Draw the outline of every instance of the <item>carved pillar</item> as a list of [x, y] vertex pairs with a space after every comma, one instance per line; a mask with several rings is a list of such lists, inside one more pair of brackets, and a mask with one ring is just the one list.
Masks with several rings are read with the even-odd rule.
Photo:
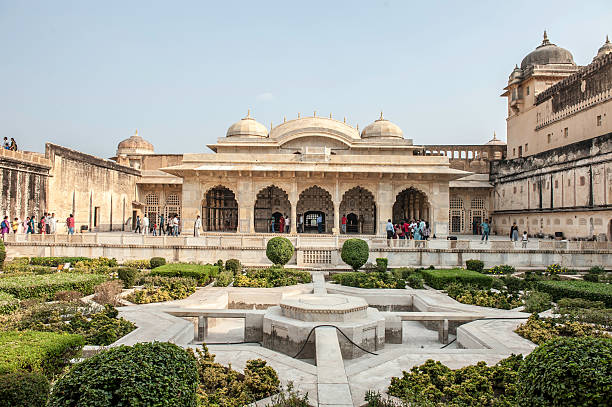
[[295, 177], [291, 186], [291, 190], [289, 192], [288, 197], [291, 207], [291, 216], [290, 233], [293, 234], [297, 233], [297, 205], [299, 198], [297, 186], [297, 180]]

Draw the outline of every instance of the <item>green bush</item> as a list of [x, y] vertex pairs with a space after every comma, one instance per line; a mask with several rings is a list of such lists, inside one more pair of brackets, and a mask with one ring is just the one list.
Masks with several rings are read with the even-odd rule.
[[515, 331], [519, 335], [537, 344], [542, 344], [549, 340], [559, 337], [582, 337], [586, 336], [603, 337], [611, 337], [604, 331], [602, 326], [595, 324], [576, 321], [567, 321], [563, 318], [559, 319], [555, 318], [541, 318], [536, 314], [532, 314], [527, 321], [519, 325]]
[[376, 258], [376, 268], [378, 272], [387, 272], [388, 266], [388, 259], [386, 258]]
[[52, 298], [56, 292], [70, 290], [78, 291], [88, 296], [94, 292], [94, 287], [107, 279], [104, 275], [90, 274], [64, 273], [55, 273], [53, 274], [19, 276], [0, 278], [0, 290], [8, 293], [20, 299], [33, 298]]
[[353, 268], [354, 271], [358, 271], [367, 261], [369, 256], [369, 247], [366, 241], [361, 239], [357, 239], [353, 238], [345, 241], [342, 247], [341, 252], [341, 257], [344, 262]]
[[122, 265], [126, 267], [129, 267], [134, 268], [140, 270], [144, 270], [150, 268], [151, 266], [150, 260], [126, 260], [128, 261], [124, 261]]
[[457, 282], [453, 282], [445, 286], [448, 295], [459, 302], [466, 304], [503, 309], [511, 309], [521, 305], [522, 303], [517, 294], [514, 294], [503, 291], [499, 292], [495, 292], [490, 290], [483, 290], [476, 286], [469, 284], [462, 284]]
[[484, 267], [484, 262], [480, 260], [472, 259], [468, 260], [466, 260], [466, 269], [469, 270], [478, 272], [482, 272], [482, 271]]
[[19, 308], [19, 300], [12, 295], [11, 294], [0, 291], [0, 314], [11, 314]]
[[587, 300], [580, 298], [561, 298], [557, 303], [558, 313], [563, 313], [571, 310], [588, 309], [602, 309], [606, 307], [603, 301], [593, 301]]
[[583, 280], [589, 282], [598, 282], [599, 280], [599, 276], [598, 274], [590, 273], [583, 276]]
[[215, 281], [215, 286], [220, 287], [226, 287], [230, 285], [233, 281], [234, 279], [234, 272], [231, 270], [225, 270], [221, 272], [220, 272]]
[[240, 274], [236, 275], [234, 281], [234, 287], [265, 287], [269, 288], [273, 287], [288, 286], [298, 284], [310, 283], [312, 280], [310, 273], [302, 271], [285, 269], [278, 266], [274, 266], [266, 269], [254, 269], [248, 270], [244, 275]]
[[423, 279], [420, 274], [410, 274], [406, 279], [406, 281], [407, 285], [414, 289], [422, 289], [424, 288], [424, 284]]
[[458, 282], [464, 284], [470, 284], [478, 286], [482, 288], [489, 289], [491, 288], [493, 281], [493, 277], [476, 272], [477, 271], [458, 269], [450, 269], [448, 270], [423, 270], [421, 273], [426, 283], [430, 286], [436, 289], [443, 289], [447, 285], [454, 282]]
[[219, 270], [223, 269], [224, 265], [224, 263], [222, 259], [218, 259], [218, 260], [215, 264], [219, 269]]
[[560, 281], [541, 280], [534, 283], [536, 287], [539, 291], [547, 292], [552, 295], [554, 301], [558, 301], [562, 298], [581, 298], [593, 301], [601, 301], [605, 303], [606, 307], [612, 307], [612, 285], [608, 284], [597, 283], [573, 280], [569, 281], [564, 280]]
[[590, 274], [601, 274], [605, 273], [605, 269], [601, 266], [594, 266], [590, 268], [588, 272]]
[[43, 266], [35, 265], [29, 265], [29, 258], [24, 258], [20, 259], [15, 259], [9, 262], [5, 262], [2, 270], [4, 274], [0, 276], [10, 276], [10, 274], [19, 273], [46, 274], [54, 273], [58, 271], [56, 267]]
[[520, 406], [598, 406], [609, 405], [612, 394], [612, 338], [586, 338], [557, 338], [540, 346], [527, 356], [519, 370], [518, 393]]
[[342, 285], [363, 288], [377, 288], [394, 289], [392, 288], [404, 289], [406, 284], [405, 280], [397, 277], [396, 273], [388, 272], [370, 272], [366, 273], [362, 272], [345, 272], [341, 273], [337, 273], [332, 276], [332, 280]]
[[493, 274], [511, 274], [515, 272], [516, 271], [514, 267], [507, 265], [497, 265], [488, 270], [488, 273]]
[[294, 248], [290, 240], [286, 238], [282, 237], [274, 237], [268, 241], [266, 249], [266, 255], [269, 260], [275, 265], [279, 265], [283, 266], [289, 262], [292, 257], [294, 253]]
[[151, 276], [194, 278], [199, 286], [204, 286], [210, 283], [213, 278], [217, 276], [220, 270], [218, 266], [178, 263], [171, 263], [173, 264], [168, 264], [158, 267], [151, 271]]
[[77, 262], [81, 261], [90, 260], [86, 257], [32, 257], [29, 264], [42, 266], [55, 267], [69, 263], [74, 267]]
[[3, 268], [5, 259], [6, 259], [6, 249], [3, 241], [0, 238], [0, 269]]
[[153, 342], [155, 343], [138, 343], [131, 347], [123, 346], [112, 348], [95, 355], [77, 364], [65, 375], [54, 384], [48, 407], [66, 407], [89, 406], [101, 407], [124, 406], [143, 406], [195, 407], [197, 403], [198, 370], [194, 357], [183, 349], [171, 343]]
[[552, 299], [550, 295], [546, 293], [535, 291], [531, 291], [526, 293], [524, 297], [525, 304], [524, 311], [531, 313], [538, 313], [542, 312], [551, 308], [551, 303]]
[[183, 299], [188, 297], [194, 293], [196, 289], [196, 280], [189, 277], [170, 277], [152, 276], [143, 278], [144, 282], [144, 287], [140, 290], [136, 290], [131, 294], [127, 296], [128, 301], [138, 304], [142, 304]]
[[548, 266], [547, 267], [545, 272], [549, 274], [554, 275], [567, 272], [568, 270], [558, 264], [552, 264]]
[[11, 331], [0, 332], [0, 374], [22, 370], [42, 373], [48, 377], [52, 377], [60, 372], [68, 364], [70, 359], [78, 355], [84, 344], [84, 339], [81, 335], [63, 334], [48, 332], [24, 331]]
[[135, 282], [138, 271], [137, 269], [129, 267], [120, 267], [116, 269], [118, 278], [123, 281], [124, 288], [129, 288], [135, 285]]
[[42, 374], [34, 372], [17, 371], [15, 372], [7, 373], [0, 375], [0, 407], [38, 407], [45, 406], [48, 399], [50, 388], [49, 380]]
[[74, 269], [78, 272], [91, 273], [108, 273], [110, 269], [118, 266], [118, 262], [114, 258], [112, 259], [101, 257], [97, 258], [82, 260], [77, 262], [73, 264]]
[[506, 287], [508, 291], [513, 293], [517, 293], [522, 290], [524, 290], [527, 286], [527, 281], [516, 277], [508, 276], [503, 276], [502, 280]]
[[229, 271], [232, 271], [235, 275], [240, 273], [242, 270], [242, 266], [239, 260], [237, 259], [230, 259], [226, 261], [225, 265], [225, 269]]
[[166, 264], [166, 262], [165, 258], [159, 257], [154, 257], [152, 258], [151, 258], [149, 263], [150, 269], [154, 269], [158, 267], [162, 266]]

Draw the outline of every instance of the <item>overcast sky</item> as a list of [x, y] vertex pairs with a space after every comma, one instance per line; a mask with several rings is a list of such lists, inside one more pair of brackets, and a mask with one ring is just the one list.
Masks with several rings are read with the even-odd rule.
[[608, 33], [612, 36], [612, 1], [479, 1], [273, 1], [64, 1], [0, 1], [0, 129], [4, 136], [17, 138], [20, 148], [42, 152], [47, 141], [104, 157], [114, 156], [117, 144], [135, 131], [154, 144], [157, 153], [203, 152], [250, 108], [254, 117], [268, 127], [298, 115], [318, 114], [347, 120], [361, 128], [376, 119], [381, 111], [417, 144], [467, 144], [488, 142], [494, 130], [505, 140], [506, 102], [499, 96], [514, 65], [541, 43], [543, 30], [547, 28], [550, 41], [571, 51], [577, 64], [589, 64]]

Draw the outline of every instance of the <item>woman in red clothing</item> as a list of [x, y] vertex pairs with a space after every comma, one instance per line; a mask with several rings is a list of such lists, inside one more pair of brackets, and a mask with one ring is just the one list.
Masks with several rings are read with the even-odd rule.
[[285, 228], [285, 218], [281, 215], [280, 219], [279, 220], [279, 233], [283, 233]]

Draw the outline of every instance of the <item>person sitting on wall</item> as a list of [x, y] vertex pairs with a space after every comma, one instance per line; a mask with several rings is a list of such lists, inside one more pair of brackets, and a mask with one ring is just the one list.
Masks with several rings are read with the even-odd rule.
[[11, 139], [9, 149], [13, 151], [17, 151], [18, 149], [16, 141], [11, 136]]

